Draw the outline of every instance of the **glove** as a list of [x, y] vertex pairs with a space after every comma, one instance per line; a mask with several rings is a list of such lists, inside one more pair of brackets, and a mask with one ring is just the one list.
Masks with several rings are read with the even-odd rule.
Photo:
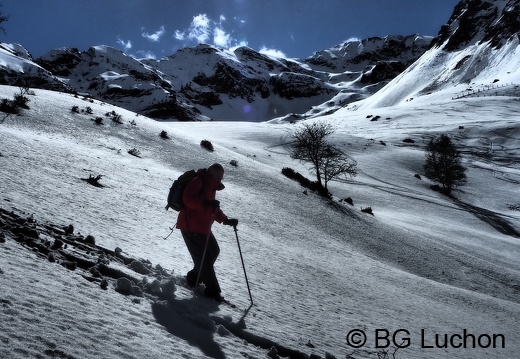
[[233, 219], [231, 218], [226, 220], [222, 223], [225, 225], [236, 227], [238, 224], [238, 219]]
[[212, 208], [214, 209], [219, 208], [220, 204], [221, 203], [217, 200], [204, 200], [203, 202], [203, 206], [206, 207]]

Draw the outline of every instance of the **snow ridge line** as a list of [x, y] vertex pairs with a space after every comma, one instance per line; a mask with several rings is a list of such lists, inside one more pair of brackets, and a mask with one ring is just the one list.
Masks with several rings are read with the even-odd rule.
[[[107, 290], [111, 281], [116, 291], [124, 295], [133, 296], [133, 303], [140, 303], [143, 297], [147, 298], [154, 302], [152, 308], [164, 310], [168, 307], [175, 304], [175, 291], [177, 285], [187, 288], [183, 278], [169, 273], [159, 265], [153, 267], [151, 261], [133, 258], [124, 254], [121, 249], [117, 248], [113, 251], [95, 244], [95, 240], [92, 236], [73, 235], [73, 226], [64, 227], [49, 223], [39, 224], [32, 216], [26, 217], [0, 207], [0, 244], [11, 238], [27, 249], [33, 250], [40, 258], [59, 264], [72, 271], [81, 271], [79, 274], [88, 281], [98, 284], [102, 289]], [[223, 327], [236, 337], [246, 341], [251, 344], [287, 358], [298, 359], [321, 358], [313, 354], [309, 355], [297, 350], [289, 348], [270, 339], [246, 331], [245, 319], [252, 307], [252, 305], [243, 312], [242, 318], [234, 323], [230, 317], [223, 318], [216, 315], [208, 315], [208, 319]], [[208, 298], [197, 296], [202, 307], [218, 307], [218, 303]], [[151, 276], [157, 278], [150, 282], [147, 276]], [[164, 325], [168, 329], [167, 325], [156, 318], [159, 323]], [[232, 308], [236, 308], [232, 304], [228, 304]], [[220, 349], [215, 352], [220, 353]]]

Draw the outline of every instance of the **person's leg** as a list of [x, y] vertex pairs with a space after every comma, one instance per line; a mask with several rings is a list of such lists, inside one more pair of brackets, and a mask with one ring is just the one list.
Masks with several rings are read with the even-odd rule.
[[[201, 282], [205, 284], [205, 294], [211, 297], [216, 297], [220, 294], [221, 290], [219, 283], [214, 270], [214, 264], [220, 252], [220, 249], [216, 239], [212, 233], [208, 236], [203, 234], [199, 234], [181, 230], [181, 233], [194, 263], [194, 268], [187, 273], [187, 281], [189, 286], [193, 287], [197, 285]], [[201, 265], [202, 257], [203, 257], [206, 244], [206, 241], [208, 241], [205, 257], [200, 276], [199, 283], [196, 282]]]
[[220, 294], [221, 290], [219, 283], [214, 270], [214, 264], [220, 252], [220, 248], [219, 247], [216, 239], [211, 232], [208, 241], [208, 245], [206, 255], [204, 262], [202, 266], [201, 278], [206, 287], [205, 294], [212, 297], [215, 297]]
[[198, 234], [182, 230], [181, 229], [181, 233], [188, 250], [192, 258], [194, 266], [192, 270], [187, 273], [187, 282], [190, 287], [194, 287], [201, 283], [196, 283], [205, 245], [206, 237]]

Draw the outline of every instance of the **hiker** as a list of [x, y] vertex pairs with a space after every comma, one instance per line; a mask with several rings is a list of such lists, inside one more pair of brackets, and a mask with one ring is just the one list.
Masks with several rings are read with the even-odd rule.
[[193, 260], [194, 266], [187, 274], [187, 282], [190, 287], [195, 287], [201, 283], [205, 284], [204, 295], [220, 302], [224, 301], [214, 269], [214, 264], [220, 251], [217, 241], [211, 231], [211, 227], [214, 221], [236, 227], [239, 220], [228, 218], [220, 208], [220, 202], [215, 199], [216, 192], [225, 188], [222, 182], [224, 171], [222, 165], [215, 163], [207, 169], [199, 169], [196, 176], [187, 184], [182, 196], [183, 204], [177, 220], [176, 228], [180, 229], [184, 240]]

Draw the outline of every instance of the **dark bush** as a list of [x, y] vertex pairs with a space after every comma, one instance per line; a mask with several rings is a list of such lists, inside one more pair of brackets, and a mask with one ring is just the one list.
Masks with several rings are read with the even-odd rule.
[[168, 139], [170, 138], [167, 132], [168, 131], [163, 130], [162, 132], [161, 130], [160, 137], [163, 139]]
[[201, 146], [202, 147], [206, 149], [211, 152], [215, 151], [214, 150], [214, 148], [211, 142], [207, 140], [202, 140], [200, 144]]
[[128, 153], [133, 156], [138, 157], [140, 157], [140, 151], [135, 148], [128, 150]]
[[282, 174], [289, 178], [298, 182], [304, 187], [309, 189], [317, 193], [321, 196], [327, 198], [333, 198], [329, 191], [326, 189], [316, 181], [311, 181], [299, 173], [290, 168], [286, 167], [282, 169]]
[[85, 181], [90, 184], [96, 187], [103, 187], [105, 186], [99, 183], [99, 182], [102, 177], [102, 175], [99, 175], [95, 177], [91, 175], [89, 175], [89, 178], [81, 180]]
[[0, 111], [3, 112], [10, 114], [18, 114], [20, 113], [20, 109], [18, 108], [14, 102], [14, 101], [6, 99], [2, 99], [0, 102]]
[[430, 188], [431, 189], [437, 192], [442, 192], [442, 190], [440, 186], [436, 184], [435, 185], [431, 185]]
[[75, 105], [75, 107], [74, 105], [71, 109], [71, 112], [75, 113], [79, 113], [80, 112], [79, 107]]
[[371, 207], [365, 207], [367, 208], [362, 208], [361, 211], [368, 214], [373, 215], [373, 212]]
[[14, 97], [14, 103], [16, 107], [22, 108], [29, 109], [29, 107], [27, 104], [29, 101], [29, 99], [23, 95], [19, 94], [16, 94]]
[[117, 114], [113, 116], [112, 117], [112, 121], [117, 124], [123, 124], [122, 117], [121, 115]]

